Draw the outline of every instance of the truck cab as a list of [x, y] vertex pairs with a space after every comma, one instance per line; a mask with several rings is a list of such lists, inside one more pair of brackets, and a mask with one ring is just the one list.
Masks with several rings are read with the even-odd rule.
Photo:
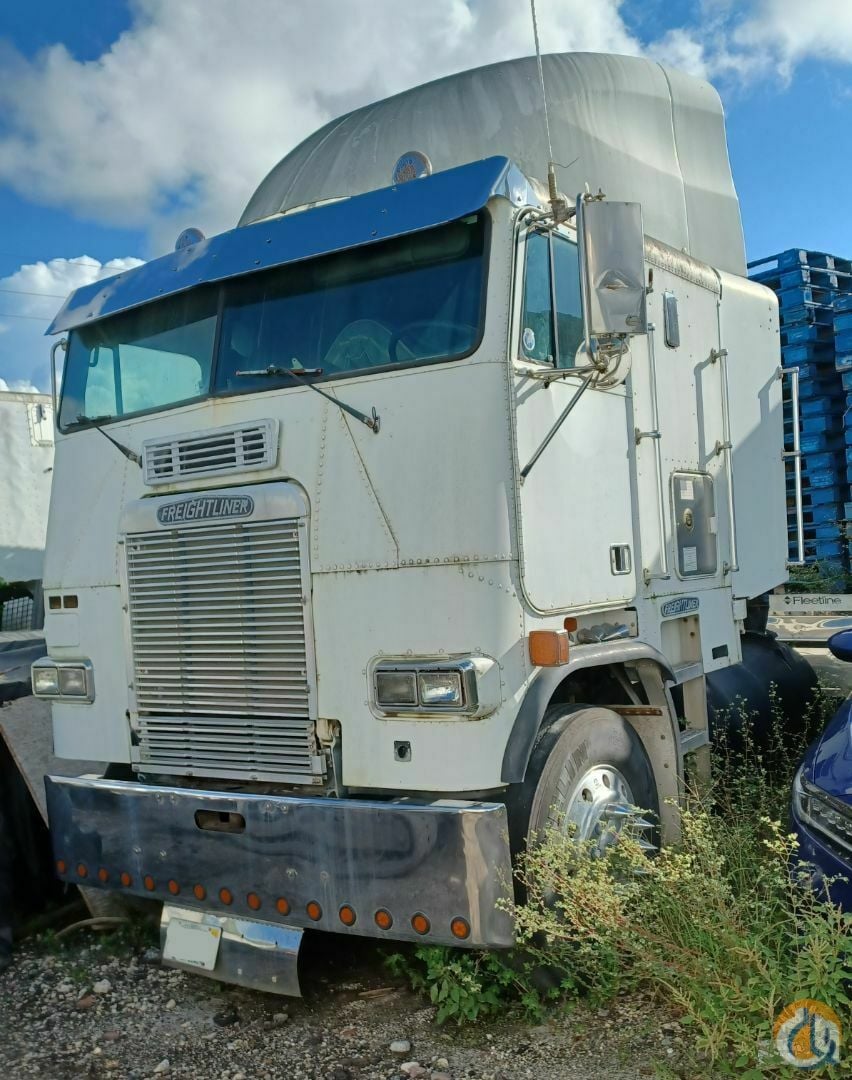
[[[299, 991], [293, 961], [304, 928], [476, 947], [512, 945], [512, 861], [550, 823], [566, 823], [582, 838], [605, 845], [621, 827], [665, 840], [675, 837], [685, 753], [707, 758], [706, 674], [738, 662], [747, 602], [783, 580], [786, 550], [777, 318], [773, 294], [729, 271], [646, 231], [649, 218], [667, 227], [653, 190], [635, 183], [637, 198], [553, 198], [524, 157], [496, 152], [434, 167], [429, 146], [387, 159], [387, 184], [369, 187], [377, 159], [345, 126], [382, 123], [353, 113], [334, 140], [321, 132], [262, 184], [237, 229], [209, 239], [191, 235], [173, 253], [71, 295], [50, 330], [65, 335], [45, 579], [47, 657], [33, 667], [35, 693], [52, 700], [56, 754], [106, 762], [103, 775], [46, 780], [57, 872], [67, 880], [162, 900], [166, 962], [286, 994]], [[625, 58], [546, 58], [551, 68], [595, 100], [601, 64]], [[331, 195], [321, 155], [348, 150], [352, 183]], [[487, 77], [524, 77], [524, 61], [455, 77], [451, 92]], [[717, 242], [691, 184], [681, 175], [685, 214]], [[629, 61], [625, 87], [641, 77], [662, 96], [659, 65]], [[405, 100], [420, 117], [436, 84]], [[296, 203], [314, 153], [312, 199]], [[697, 83], [691, 105], [716, 114]], [[685, 104], [670, 78], [666, 108]]]

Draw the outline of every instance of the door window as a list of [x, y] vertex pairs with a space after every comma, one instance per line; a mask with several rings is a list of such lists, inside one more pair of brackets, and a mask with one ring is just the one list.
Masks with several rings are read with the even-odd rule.
[[525, 285], [521, 333], [521, 354], [524, 358], [564, 368], [577, 367], [577, 351], [584, 339], [580, 287], [579, 261], [576, 244], [561, 235], [548, 232], [534, 231], [529, 234], [526, 243]]

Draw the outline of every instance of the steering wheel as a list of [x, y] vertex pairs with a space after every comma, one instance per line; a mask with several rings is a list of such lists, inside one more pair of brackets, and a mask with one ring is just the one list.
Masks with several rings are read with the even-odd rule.
[[375, 320], [369, 319], [358, 319], [343, 328], [327, 351], [322, 363], [323, 367], [339, 372], [354, 371], [387, 364], [389, 359], [389, 345], [392, 335], [389, 327]]
[[[446, 320], [417, 320], [406, 325], [392, 334], [388, 346], [388, 350], [391, 363], [400, 363], [399, 347], [406, 335], [417, 328], [449, 330], [451, 332], [464, 332], [472, 343], [477, 337], [477, 328], [471, 324]], [[435, 352], [418, 358], [427, 359], [444, 351], [439, 349]], [[408, 349], [411, 357], [416, 355], [412, 350]]]

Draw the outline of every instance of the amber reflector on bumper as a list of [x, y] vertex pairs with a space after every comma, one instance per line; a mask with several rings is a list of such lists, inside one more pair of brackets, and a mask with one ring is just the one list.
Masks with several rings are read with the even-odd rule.
[[63, 860], [57, 860], [56, 867], [57, 871], [60, 875], [64, 875], [68, 870], [67, 863]]
[[456, 917], [451, 921], [451, 932], [456, 938], [464, 940], [470, 936], [470, 927], [468, 923], [464, 918]]
[[178, 895], [180, 892], [180, 886], [174, 879], [168, 881], [168, 891], [173, 895]]
[[202, 901], [206, 899], [206, 888], [200, 884], [196, 884], [193, 889], [194, 896], [197, 900]]
[[233, 895], [228, 888], [222, 887], [219, 892], [219, 898], [222, 904], [227, 905], [231, 905], [233, 901]]
[[126, 872], [122, 872], [120, 876], [120, 881], [122, 886], [127, 888], [133, 885], [133, 880], [130, 874]]
[[98, 872], [98, 878], [102, 883], [106, 883], [109, 879], [109, 875], [108, 871], [104, 868], [100, 868]]
[[87, 868], [84, 864], [80, 863], [77, 867], [77, 875], [81, 878], [86, 878], [88, 874]]
[[306, 909], [308, 915], [312, 920], [317, 921], [321, 919], [322, 915], [322, 909], [318, 902], [312, 901], [307, 904]]
[[374, 916], [374, 921], [379, 928], [383, 930], [389, 930], [393, 925], [393, 919], [390, 913], [385, 909], [378, 909]]
[[423, 913], [417, 913], [412, 917], [411, 924], [413, 928], [418, 934], [423, 935], [427, 934], [431, 927], [429, 919]]
[[290, 912], [290, 904], [286, 898], [280, 897], [276, 903], [276, 908], [279, 913], [284, 916], [288, 915]]
[[256, 911], [260, 909], [262, 905], [260, 897], [256, 894], [252, 892], [247, 895], [247, 903], [250, 909]]
[[355, 924], [357, 918], [356, 913], [353, 908], [347, 905], [343, 905], [339, 911], [339, 918], [344, 925], [349, 927]]
[[151, 875], [146, 875], [143, 880], [144, 887], [149, 891], [155, 891], [155, 881]]
[[536, 666], [560, 666], [568, 663], [569, 653], [569, 639], [568, 632], [564, 630], [538, 630], [529, 632], [529, 649], [531, 662]]

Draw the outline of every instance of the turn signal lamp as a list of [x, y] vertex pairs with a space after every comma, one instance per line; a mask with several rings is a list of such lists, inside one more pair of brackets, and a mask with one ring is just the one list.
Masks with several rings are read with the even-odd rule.
[[546, 667], [563, 665], [568, 663], [569, 655], [569, 636], [567, 630], [538, 630], [529, 632], [529, 651], [532, 664], [536, 666]]

